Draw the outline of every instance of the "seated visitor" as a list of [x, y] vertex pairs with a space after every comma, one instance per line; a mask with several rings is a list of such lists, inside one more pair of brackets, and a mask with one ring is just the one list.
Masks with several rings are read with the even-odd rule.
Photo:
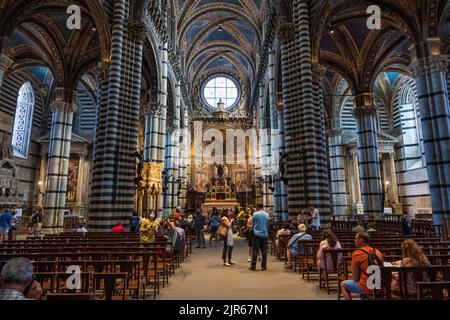
[[81, 224], [80, 224], [77, 229], [76, 232], [79, 233], [87, 233], [88, 231], [88, 230], [85, 225]]
[[335, 266], [330, 254], [325, 254], [325, 250], [338, 250], [342, 249], [341, 245], [334, 234], [331, 230], [328, 229], [323, 231], [322, 236], [322, 241], [320, 242], [319, 249], [317, 253], [317, 257], [318, 265], [319, 269], [335, 270], [337, 266], [340, 262], [342, 258], [342, 253], [338, 254], [336, 264]]
[[[431, 265], [428, 259], [423, 250], [413, 239], [408, 239], [403, 242], [401, 247], [402, 251], [402, 260], [397, 261], [393, 263], [394, 266], [401, 267], [427, 267]], [[414, 276], [411, 271], [406, 278], [406, 292], [408, 296], [415, 297], [416, 295], [416, 282]], [[392, 290], [395, 294], [399, 294], [400, 290], [399, 283], [399, 276], [397, 272], [392, 273], [392, 281], [391, 286]], [[423, 278], [419, 280], [422, 282], [428, 282], [429, 280], [428, 276], [426, 272], [423, 272]]]
[[361, 232], [366, 232], [366, 229], [364, 228], [364, 224], [362, 220], [358, 220], [358, 222], [356, 226], [352, 229], [352, 232], [358, 233]]
[[3, 267], [1, 271], [0, 296], [0, 300], [38, 300], [41, 298], [43, 291], [40, 283], [33, 279], [33, 266], [30, 260], [20, 257], [18, 258], [14, 258], [8, 261]]
[[125, 232], [125, 228], [121, 225], [117, 225], [112, 228], [112, 233], [121, 233]]
[[175, 228], [172, 235], [172, 239], [173, 247], [175, 252], [183, 252], [184, 249], [185, 251], [186, 245], [186, 240], [185, 231], [181, 226], [180, 222], [179, 221], [175, 221]]
[[304, 246], [298, 243], [300, 241], [308, 241], [312, 240], [312, 236], [306, 233], [306, 227], [303, 223], [298, 226], [299, 233], [298, 233], [294, 235], [293, 236], [288, 243], [287, 248], [287, 254], [289, 263], [291, 263], [293, 257], [297, 257], [304, 254]]
[[289, 224], [284, 224], [281, 229], [277, 231], [276, 238], [276, 244], [278, 247], [279, 241], [279, 237], [282, 236], [289, 236], [291, 235], [291, 231], [289, 227]]
[[375, 224], [373, 223], [369, 223], [367, 224], [367, 228], [366, 232], [371, 233], [375, 233], [378, 231], [375, 228]]
[[370, 294], [367, 284], [368, 277], [367, 270], [369, 266], [369, 259], [372, 264], [375, 264], [381, 266], [383, 263], [383, 256], [380, 251], [369, 246], [369, 235], [365, 232], [360, 232], [355, 237], [355, 244], [358, 249], [353, 252], [351, 265], [353, 280], [346, 280], [341, 283], [342, 294], [343, 294], [345, 300], [352, 300], [351, 294], [357, 294], [362, 296]]

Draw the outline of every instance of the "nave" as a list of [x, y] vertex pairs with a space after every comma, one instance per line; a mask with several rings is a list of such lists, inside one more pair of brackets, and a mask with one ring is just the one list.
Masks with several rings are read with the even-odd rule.
[[334, 300], [336, 295], [329, 295], [324, 291], [319, 289], [316, 283], [302, 280], [300, 274], [285, 270], [283, 262], [277, 260], [275, 256], [268, 255], [268, 270], [261, 272], [258, 260], [258, 272], [252, 272], [248, 270], [250, 265], [247, 261], [248, 255], [247, 241], [243, 238], [235, 237], [233, 259], [236, 265], [229, 267], [222, 266], [221, 256], [223, 247], [222, 242], [209, 246], [205, 249], [193, 249], [194, 251], [171, 279], [169, 285], [162, 291], [158, 299], [197, 300], [263, 300], [267, 299], [274, 300]]
[[[258, 261], [256, 271], [249, 271], [247, 240], [235, 234], [232, 260], [236, 264], [226, 267], [221, 259], [223, 242], [213, 242], [205, 248], [196, 248], [192, 229], [184, 226], [185, 234], [182, 246], [178, 247], [173, 239], [180, 231], [173, 232], [169, 238], [158, 234], [153, 242], [141, 242], [139, 234], [127, 232], [114, 234], [108, 233], [79, 233], [69, 232], [41, 237], [29, 237], [25, 240], [8, 240], [0, 248], [0, 267], [4, 278], [23, 272], [21, 267], [12, 270], [6, 265], [17, 265], [18, 260], [25, 258], [31, 260], [33, 279], [43, 288], [36, 299], [51, 300], [274, 300], [339, 300], [345, 297], [341, 283], [354, 279], [356, 270], [352, 269], [356, 252], [370, 246], [381, 252], [380, 277], [379, 288], [370, 289], [364, 294], [353, 298], [376, 300], [408, 300], [447, 299], [450, 286], [450, 242], [447, 237], [436, 232], [436, 228], [427, 221], [413, 219], [411, 230], [404, 230], [402, 221], [389, 220], [375, 221], [352, 220], [346, 221], [333, 221], [333, 232], [330, 237], [330, 230], [316, 231], [305, 230], [304, 225], [291, 225], [271, 223], [268, 241], [268, 265], [266, 271], [261, 271]], [[366, 233], [362, 230], [370, 230], [370, 242], [361, 247], [355, 239]], [[294, 254], [293, 247], [287, 248], [294, 238], [300, 251], [289, 260], [289, 253]], [[3, 287], [0, 291], [0, 299], [6, 299]], [[309, 239], [300, 240], [306, 234], [310, 235]]]

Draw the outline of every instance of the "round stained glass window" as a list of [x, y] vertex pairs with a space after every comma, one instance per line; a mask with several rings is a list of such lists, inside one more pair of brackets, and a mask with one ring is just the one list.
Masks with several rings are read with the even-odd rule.
[[238, 101], [239, 97], [239, 90], [236, 82], [227, 77], [221, 75], [209, 78], [203, 88], [203, 97], [208, 106], [213, 108], [217, 108], [217, 104], [221, 101], [225, 104], [225, 108], [231, 108], [235, 106]]

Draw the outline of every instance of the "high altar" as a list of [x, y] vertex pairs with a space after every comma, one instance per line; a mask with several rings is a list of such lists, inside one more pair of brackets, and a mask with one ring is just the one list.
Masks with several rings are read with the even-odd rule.
[[[202, 199], [201, 210], [206, 213], [213, 207], [220, 209], [248, 206], [254, 203], [254, 165], [249, 160], [251, 156], [250, 140], [246, 140], [244, 151], [235, 145], [231, 163], [227, 154], [228, 150], [226, 144], [227, 131], [241, 130], [244, 132], [252, 127], [252, 122], [246, 118], [231, 116], [223, 107], [223, 103], [220, 102], [212, 117], [208, 116], [199, 116], [194, 119], [202, 123], [202, 143], [192, 148], [190, 172], [190, 183], [191, 189], [196, 195]], [[205, 133], [209, 131], [218, 134], [222, 134], [223, 138], [223, 144], [217, 143], [215, 138], [211, 138]], [[244, 161], [238, 161], [238, 152], [244, 152]], [[195, 154], [202, 154], [201, 161], [196, 161]], [[221, 155], [218, 159], [216, 156], [216, 152]], [[216, 148], [210, 148], [213, 143]], [[201, 147], [201, 151], [194, 149]]]
[[208, 183], [200, 190], [206, 190], [206, 195], [205, 202], [202, 206], [202, 211], [207, 212], [211, 209], [215, 207], [219, 209], [239, 207], [241, 205], [237, 201], [236, 193], [237, 189], [236, 184], [233, 180], [229, 174], [230, 170], [228, 169], [228, 165], [215, 164], [207, 167], [214, 168], [210, 171], [211, 177]]

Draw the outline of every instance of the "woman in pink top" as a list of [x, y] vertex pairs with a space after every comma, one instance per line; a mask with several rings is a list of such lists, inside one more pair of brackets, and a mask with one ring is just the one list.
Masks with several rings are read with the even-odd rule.
[[325, 252], [324, 250], [329, 249], [337, 250], [342, 249], [341, 245], [332, 231], [327, 229], [323, 231], [322, 235], [323, 241], [321, 241], [317, 254], [317, 258], [318, 264], [319, 269], [325, 269], [325, 260], [326, 258], [326, 268], [329, 270], [335, 270], [340, 262], [342, 258], [342, 253], [339, 253], [337, 257], [337, 265], [335, 266], [333, 262], [332, 255], [327, 253], [325, 258]]

